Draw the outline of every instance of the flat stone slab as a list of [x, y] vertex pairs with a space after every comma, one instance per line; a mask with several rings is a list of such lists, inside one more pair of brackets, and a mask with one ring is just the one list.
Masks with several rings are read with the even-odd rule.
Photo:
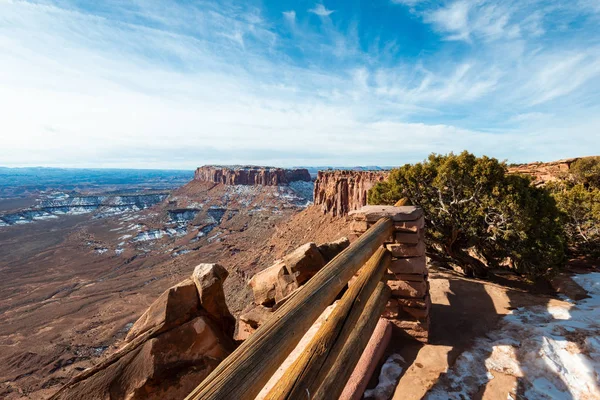
[[388, 280], [387, 284], [391, 289], [393, 297], [398, 298], [424, 298], [428, 291], [428, 287], [427, 282], [423, 281], [419, 282], [404, 281], [394, 280]]
[[409, 281], [412, 282], [423, 282], [427, 281], [427, 274], [419, 273], [412, 273], [410, 274], [394, 274], [395, 280]]
[[418, 256], [420, 257], [402, 258], [393, 258], [388, 269], [392, 272], [396, 274], [427, 274], [426, 260], [426, 256]]
[[407, 244], [416, 244], [420, 241], [422, 240], [422, 234], [415, 232], [416, 233], [408, 232], [396, 232], [394, 236], [394, 239], [396, 243]]
[[425, 255], [426, 247], [424, 242], [421, 241], [416, 244], [387, 244], [386, 247], [392, 254], [393, 257], [417, 257]]
[[371, 205], [367, 205], [358, 210], [352, 211], [348, 214], [356, 220], [365, 220], [369, 222], [374, 222], [382, 218], [387, 217], [391, 218], [394, 222], [415, 221], [424, 215], [422, 209], [414, 206], [403, 206], [397, 207], [393, 206]]

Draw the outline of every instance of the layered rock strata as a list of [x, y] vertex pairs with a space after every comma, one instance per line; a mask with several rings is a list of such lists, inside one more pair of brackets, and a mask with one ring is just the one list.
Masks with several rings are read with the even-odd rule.
[[307, 169], [287, 169], [271, 167], [247, 166], [203, 166], [196, 169], [194, 176], [195, 180], [206, 182], [218, 183], [230, 185], [256, 185], [271, 186], [286, 185], [292, 182], [299, 181], [311, 182], [311, 176]]
[[352, 220], [351, 229], [355, 235], [360, 236], [381, 218], [388, 217], [394, 221], [395, 232], [385, 243], [386, 248], [392, 253], [392, 261], [388, 272], [389, 276], [388, 284], [393, 291], [383, 316], [410, 336], [424, 343], [428, 342], [430, 319], [429, 315], [431, 304], [429, 293], [428, 272], [426, 264], [424, 236], [425, 225], [422, 210], [412, 206], [366, 206], [358, 210], [354, 211], [349, 214]]
[[377, 183], [386, 179], [388, 175], [388, 171], [364, 171], [342, 170], [336, 170], [332, 171], [319, 171], [315, 182], [314, 191], [314, 205], [320, 205], [324, 213], [330, 213], [335, 216], [348, 214], [351, 210], [356, 210], [367, 204], [368, 191]]

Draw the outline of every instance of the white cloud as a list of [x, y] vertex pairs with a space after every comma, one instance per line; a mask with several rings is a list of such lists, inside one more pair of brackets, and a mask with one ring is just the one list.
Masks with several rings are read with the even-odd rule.
[[326, 17], [336, 11], [334, 10], [330, 10], [326, 8], [323, 4], [316, 4], [314, 8], [307, 10], [310, 12], [322, 17]]
[[296, 15], [296, 14], [295, 10], [292, 10], [283, 12], [282, 13], [285, 19], [291, 23], [295, 23]]
[[[306, 28], [294, 35], [294, 43], [284, 42], [258, 9], [168, 6], [159, 1], [139, 1], [115, 9], [119, 17], [93, 15], [72, 7], [62, 8], [49, 4], [0, 2], [0, 82], [1, 136], [0, 159], [3, 164], [192, 168], [203, 163], [247, 163], [289, 165], [337, 165], [370, 164], [392, 165], [421, 159], [431, 152], [469, 150], [515, 161], [544, 159], [579, 155], [586, 150], [600, 148], [597, 127], [600, 122], [592, 107], [597, 92], [600, 54], [597, 47], [559, 49], [543, 46], [534, 49], [521, 38], [505, 45], [498, 39], [458, 59], [436, 54], [412, 64], [401, 59], [393, 63], [379, 63], [376, 54], [360, 49], [356, 25], [341, 31], [328, 24], [318, 32]], [[465, 34], [472, 40], [481, 37], [498, 37], [511, 30], [511, 18], [484, 25], [465, 25], [456, 9], [446, 27], [448, 36]], [[305, 68], [287, 59], [281, 48], [295, 44], [306, 53], [333, 55], [348, 62], [331, 67], [315, 63]], [[586, 104], [574, 112], [570, 104]], [[153, 28], [137, 23], [151, 20]], [[497, 8], [488, 15], [503, 15]], [[464, 15], [471, 22], [471, 8]], [[536, 119], [537, 114], [553, 116]], [[283, 14], [289, 20], [292, 10]]]
[[446, 38], [449, 40], [470, 40], [471, 27], [469, 25], [469, 17], [470, 3], [466, 1], [456, 1], [448, 6], [434, 11], [426, 16], [425, 20], [435, 26], [441, 31], [450, 35]]
[[595, 48], [588, 52], [565, 52], [559, 56], [547, 57], [543, 65], [534, 73], [526, 84], [525, 89], [529, 91], [530, 95], [529, 100], [531, 105], [535, 105], [550, 101], [556, 98], [565, 96], [573, 92], [589, 81], [595, 78], [600, 78], [600, 48]]

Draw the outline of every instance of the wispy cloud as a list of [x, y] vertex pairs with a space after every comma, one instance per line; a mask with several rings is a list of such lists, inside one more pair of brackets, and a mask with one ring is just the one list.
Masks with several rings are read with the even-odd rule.
[[283, 12], [282, 13], [285, 19], [291, 23], [295, 23], [296, 15], [296, 14], [295, 10], [292, 10]]
[[[521, 33], [521, 28], [518, 24], [511, 22], [511, 10], [501, 5], [493, 4], [477, 3], [461, 0], [450, 4], [444, 7], [425, 14], [425, 21], [434, 25], [438, 31], [446, 35], [446, 40], [457, 40], [470, 41], [475, 37], [484, 40], [513, 39], [519, 37]], [[539, 25], [541, 21], [532, 19], [529, 22], [529, 27], [537, 32], [541, 29]]]
[[[561, 8], [525, 12], [519, 2], [497, 6], [456, 2], [433, 10], [417, 2], [415, 14], [443, 40], [416, 55], [403, 53], [407, 45], [405, 37], [395, 33], [380, 41], [364, 35], [364, 23], [336, 9], [336, 22], [289, 10], [268, 19], [262, 9], [247, 5], [208, 1], [198, 5], [155, 1], [82, 3], [74, 1], [0, 2], [0, 95], [2, 144], [0, 158], [2, 164], [38, 164], [182, 167], [192, 168], [201, 163], [263, 163], [283, 165], [318, 164], [395, 164], [422, 159], [427, 153], [469, 150], [518, 161], [532, 159], [549, 159], [581, 154], [600, 148], [598, 135], [600, 92], [600, 41], [584, 31], [567, 41], [561, 34], [557, 40], [546, 21], [551, 13], [581, 13]], [[311, 12], [324, 17], [333, 13], [320, 3]], [[387, 3], [391, 10], [402, 6]]]
[[330, 10], [326, 8], [323, 4], [316, 4], [314, 8], [307, 10], [310, 12], [322, 17], [326, 17], [336, 11], [334, 10]]
[[409, 7], [413, 7], [417, 5], [418, 4], [423, 3], [427, 0], [390, 0], [392, 4], [401, 4]]

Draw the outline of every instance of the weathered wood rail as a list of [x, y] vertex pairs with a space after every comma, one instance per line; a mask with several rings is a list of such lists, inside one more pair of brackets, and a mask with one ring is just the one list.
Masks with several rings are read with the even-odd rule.
[[187, 400], [207, 400], [254, 399], [324, 310], [331, 305], [355, 274], [360, 270], [358, 278], [344, 294], [331, 315], [302, 354], [267, 395], [267, 399], [331, 399], [339, 396], [370, 337], [389, 297], [390, 290], [383, 280], [391, 259], [390, 252], [382, 246], [394, 233], [394, 222], [389, 218], [382, 218], [354, 243], [332, 260], [284, 303], [265, 324], [244, 342], [186, 397]]

